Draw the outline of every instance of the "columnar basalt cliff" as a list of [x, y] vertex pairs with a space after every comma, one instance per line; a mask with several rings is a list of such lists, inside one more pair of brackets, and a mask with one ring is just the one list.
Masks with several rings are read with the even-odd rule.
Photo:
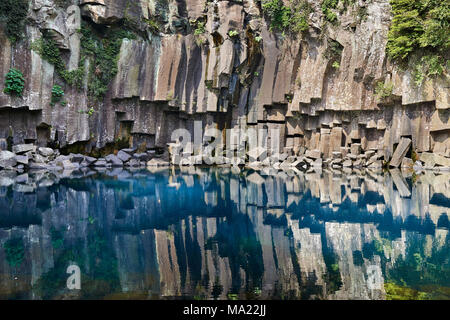
[[[401, 67], [387, 57], [386, 46], [392, 15], [389, 0], [336, 1], [335, 8], [327, 9], [321, 0], [298, 1], [304, 8], [307, 26], [297, 32], [282, 30], [274, 25], [277, 18], [263, 9], [265, 1], [147, 0], [30, 0], [22, 38], [12, 42], [4, 23], [0, 27], [0, 89], [5, 87], [5, 76], [12, 67], [21, 71], [25, 81], [22, 96], [0, 92], [0, 150], [16, 144], [32, 143], [38, 146], [59, 148], [66, 152], [104, 154], [126, 147], [137, 148], [142, 151], [167, 148], [174, 130], [182, 128], [194, 132], [195, 121], [201, 121], [202, 133], [209, 129], [268, 129], [269, 136], [256, 138], [263, 145], [279, 139], [281, 148], [268, 152], [307, 157], [306, 163], [318, 166], [323, 162], [338, 167], [368, 165], [379, 167], [390, 162], [393, 167], [412, 166], [416, 160], [426, 167], [450, 167], [450, 83], [448, 69], [434, 77], [426, 77], [418, 82], [411, 66]], [[248, 149], [248, 139], [241, 137], [236, 144], [228, 143], [229, 149]], [[192, 155], [201, 155], [206, 135], [192, 149]], [[54, 86], [59, 86], [64, 93], [62, 97]], [[286, 6], [295, 2], [283, 1]]]

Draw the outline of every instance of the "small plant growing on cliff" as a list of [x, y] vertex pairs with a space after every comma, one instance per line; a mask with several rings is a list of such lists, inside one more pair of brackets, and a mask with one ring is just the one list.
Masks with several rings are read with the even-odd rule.
[[62, 59], [60, 50], [55, 40], [52, 39], [48, 32], [44, 32], [43, 36], [35, 41], [31, 45], [31, 49], [36, 52], [45, 60], [54, 65], [55, 69], [58, 74], [67, 84], [75, 86], [78, 88], [82, 87], [83, 78], [84, 76], [84, 70], [82, 66], [72, 71], [67, 71], [63, 59]]
[[375, 91], [377, 97], [381, 99], [383, 99], [387, 98], [391, 96], [393, 92], [393, 84], [392, 82], [384, 83], [383, 81], [379, 81], [376, 86]]
[[59, 102], [60, 102], [64, 95], [64, 92], [61, 86], [57, 85], [54, 85], [52, 89], [51, 105], [53, 106], [54, 105]]
[[292, 0], [291, 3], [291, 10], [292, 12], [290, 22], [290, 30], [296, 33], [307, 31], [309, 28], [309, 16], [313, 11], [311, 5], [305, 0]]
[[423, 82], [426, 77], [431, 78], [443, 74], [446, 67], [445, 63], [442, 57], [429, 55], [427, 55], [416, 61], [413, 65], [413, 72], [414, 82], [416, 86], [420, 86]]
[[256, 36], [255, 39], [256, 42], [259, 43], [262, 41], [262, 37], [260, 36]]
[[167, 100], [169, 101], [174, 99], [174, 96], [173, 91], [169, 91], [167, 94], [166, 99]]
[[433, 77], [443, 74], [448, 68], [446, 56], [450, 48], [450, 39], [448, 35], [450, 26], [450, 9], [448, 1], [434, 0], [418, 0], [414, 1], [398, 0], [390, 0], [393, 15], [393, 19], [388, 34], [388, 40], [386, 48], [389, 57], [397, 62], [403, 67], [405, 67], [412, 64], [416, 72], [414, 76], [416, 84], [420, 85], [425, 77]]
[[11, 68], [5, 77], [5, 84], [4, 93], [16, 96], [20, 96], [21, 97], [23, 93], [25, 81], [22, 73], [19, 69]]
[[204, 33], [205, 33], [206, 29], [205, 28], [205, 22], [203, 22], [199, 21], [198, 23], [197, 21], [197, 25], [195, 30], [194, 31], [194, 35], [200, 35]]
[[152, 33], [157, 34], [160, 32], [160, 26], [157, 20], [153, 19], [155, 18], [149, 19], [145, 19], [144, 17], [144, 20], [147, 24], [149, 28]]
[[86, 113], [88, 116], [88, 117], [92, 116], [95, 112], [95, 109], [92, 107], [90, 107], [90, 109], [86, 111]]
[[326, 20], [329, 22], [333, 23], [337, 21], [337, 14], [332, 10], [336, 9], [339, 2], [339, 0], [323, 0], [321, 6], [322, 13], [324, 14]]
[[89, 108], [89, 109], [85, 111], [86, 110], [79, 110], [78, 113], [81, 114], [87, 114], [89, 118], [91, 116], [95, 113], [95, 109], [92, 107]]
[[25, 26], [24, 22], [28, 12], [29, 0], [0, 0], [0, 21], [3, 20], [5, 21], [5, 33], [8, 38], [13, 44], [19, 40], [23, 37], [23, 31]]
[[235, 37], [239, 35], [239, 32], [235, 30], [230, 30], [228, 33], [229, 36], [231, 37]]
[[340, 68], [340, 64], [339, 62], [341, 58], [343, 48], [341, 44], [338, 42], [334, 40], [328, 39], [327, 42], [327, 47], [323, 54], [323, 57], [331, 62], [331, 64], [334, 69], [338, 69]]
[[282, 31], [289, 27], [290, 23], [291, 13], [291, 9], [283, 4], [282, 0], [267, 0], [262, 2], [262, 8], [264, 12], [270, 19], [270, 30], [276, 29]]
[[264, 14], [270, 18], [270, 29], [271, 31], [275, 30], [282, 31], [284, 35], [285, 31], [291, 31], [295, 33], [306, 31], [309, 27], [309, 15], [313, 10], [310, 4], [305, 0], [291, 0], [288, 7], [285, 5], [282, 0], [262, 0], [262, 7]]
[[108, 90], [110, 82], [118, 72], [118, 62], [120, 50], [123, 39], [136, 39], [136, 35], [132, 32], [123, 28], [113, 28], [109, 29], [100, 37], [90, 25], [85, 22], [82, 26], [81, 31], [82, 39], [81, 37], [82, 56], [91, 58], [90, 68], [88, 76], [88, 89], [90, 96], [97, 100], [101, 100]]

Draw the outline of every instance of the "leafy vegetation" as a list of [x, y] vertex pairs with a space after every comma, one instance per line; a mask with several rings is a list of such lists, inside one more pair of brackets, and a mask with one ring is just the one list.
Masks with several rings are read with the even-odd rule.
[[134, 33], [122, 27], [106, 29], [102, 37], [96, 34], [92, 27], [87, 22], [83, 22], [81, 30], [81, 56], [78, 68], [72, 71], [68, 71], [63, 60], [61, 52], [57, 44], [47, 32], [38, 40], [32, 44], [32, 49], [39, 53], [43, 58], [55, 66], [55, 69], [59, 76], [68, 84], [81, 89], [83, 85], [83, 81], [85, 77], [84, 65], [87, 58], [91, 60], [88, 78], [88, 91], [90, 96], [98, 100], [102, 98], [106, 92], [111, 81], [118, 71], [117, 66], [121, 46], [123, 38], [135, 39], [136, 37]]
[[309, 16], [313, 11], [312, 7], [307, 1], [301, 0], [292, 0], [291, 5], [292, 11], [290, 27], [292, 32], [297, 33], [306, 31], [309, 27]]
[[324, 261], [326, 265], [326, 271], [323, 276], [327, 284], [327, 293], [330, 294], [335, 292], [340, 289], [343, 283], [340, 272], [338, 261], [336, 256], [333, 251], [326, 250], [324, 253]]
[[18, 238], [14, 238], [5, 242], [3, 246], [8, 264], [13, 267], [18, 267], [22, 264], [24, 257], [24, 245], [22, 239]]
[[95, 113], [95, 109], [92, 107], [90, 107], [89, 110], [86, 111], [86, 112], [89, 117], [93, 115]]
[[284, 30], [290, 26], [291, 9], [289, 7], [285, 6], [281, 0], [267, 0], [262, 3], [262, 8], [264, 12], [270, 19], [270, 29], [273, 30], [275, 29], [280, 30]]
[[231, 37], [235, 37], [239, 35], [239, 32], [235, 30], [230, 30], [228, 33], [229, 36]]
[[308, 2], [304, 0], [292, 0], [288, 6], [284, 5], [281, 0], [267, 0], [262, 3], [263, 12], [270, 18], [270, 30], [287, 31], [295, 32], [296, 33], [306, 31], [309, 27], [309, 15], [312, 11], [312, 9]]
[[337, 8], [339, 1], [340, 0], [323, 0], [321, 6], [322, 13], [324, 14], [326, 20], [332, 23], [336, 22], [337, 20], [337, 14], [332, 10]]
[[[68, 276], [66, 272], [68, 266], [74, 264], [78, 265], [81, 270], [81, 288], [80, 295], [82, 299], [90, 299], [96, 297], [103, 297], [108, 294], [118, 292], [120, 288], [120, 283], [117, 270], [117, 261], [112, 250], [107, 244], [106, 238], [103, 232], [94, 224], [88, 224], [88, 243], [87, 250], [80, 241], [70, 245], [64, 245], [63, 233], [54, 229], [51, 230], [52, 245], [55, 251], [55, 258], [54, 267], [40, 277], [33, 287], [33, 289], [40, 298], [47, 299], [55, 299], [67, 292], [66, 282]], [[89, 268], [84, 267], [89, 264]]]
[[393, 92], [393, 83], [391, 82], [386, 83], [383, 81], [379, 81], [376, 86], [375, 89], [376, 96], [379, 98], [387, 98], [391, 96]]
[[157, 34], [160, 32], [160, 25], [158, 21], [152, 17], [151, 19], [147, 19], [143, 18], [143, 19], [147, 24], [149, 28], [152, 33]]
[[5, 77], [5, 84], [4, 93], [5, 93], [16, 96], [22, 96], [24, 88], [25, 81], [22, 73], [19, 69], [11, 68]]
[[406, 287], [401, 286], [394, 283], [385, 283], [384, 286], [386, 293], [386, 299], [389, 300], [425, 300], [428, 298], [428, 294], [424, 292], [422, 292]]
[[343, 47], [340, 43], [334, 40], [328, 38], [327, 43], [327, 47], [323, 54], [324, 58], [329, 60], [330, 63], [333, 68], [338, 69], [340, 68], [340, 63]]
[[13, 44], [22, 38], [25, 25], [25, 20], [28, 11], [29, 1], [25, 0], [0, 0], [0, 21], [5, 22], [5, 31], [8, 38]]
[[194, 31], [194, 35], [200, 35], [204, 33], [205, 33], [206, 29], [205, 28], [205, 22], [199, 21], [196, 24], [196, 29]]
[[107, 91], [109, 84], [116, 74], [118, 70], [117, 66], [121, 45], [124, 38], [131, 39], [136, 39], [135, 34], [128, 30], [120, 28], [107, 29], [102, 37], [96, 35], [91, 26], [86, 23], [84, 23], [81, 30], [82, 37], [81, 42], [82, 52], [82, 56], [91, 58], [90, 68], [88, 78], [88, 90], [90, 95], [98, 100], [102, 98]]
[[445, 63], [448, 52], [450, 48], [450, 2], [438, 0], [418, 0], [414, 1], [406, 0], [390, 0], [394, 17], [388, 35], [387, 52], [390, 58], [404, 65], [412, 61], [415, 65], [415, 80], [416, 84], [420, 84], [425, 77], [430, 77], [442, 74], [447, 67]]
[[[65, 64], [62, 58], [62, 54], [55, 40], [51, 36], [48, 32], [44, 32], [41, 38], [33, 42], [31, 46], [32, 50], [36, 51], [41, 57], [50, 63], [53, 64], [57, 73], [67, 84], [81, 88], [82, 86], [84, 75], [84, 71], [82, 67], [72, 71], [67, 71]], [[84, 64], [84, 59], [83, 62], [80, 62], [80, 66]]]
[[[434, 299], [438, 299], [444, 297], [448, 297], [450, 285], [450, 235], [447, 235], [445, 240], [442, 245], [436, 238], [430, 245], [424, 235], [416, 234], [410, 234], [408, 240], [409, 245], [405, 255], [396, 260], [393, 266], [388, 272], [386, 278], [387, 282], [406, 288], [410, 288], [416, 291], [403, 292], [402, 295], [415, 295], [418, 298], [426, 298], [422, 292], [427, 292], [429, 296]], [[401, 295], [399, 292], [395, 292], [395, 286], [390, 294], [397, 295]]]
[[64, 96], [64, 92], [61, 86], [57, 85], [54, 85], [52, 89], [52, 95], [51, 102], [52, 106], [61, 101], [61, 100]]
[[86, 110], [79, 110], [78, 112], [81, 114], [86, 114], [90, 117], [91, 116], [95, 113], [95, 109], [92, 107], [89, 108], [89, 109], [85, 111]]

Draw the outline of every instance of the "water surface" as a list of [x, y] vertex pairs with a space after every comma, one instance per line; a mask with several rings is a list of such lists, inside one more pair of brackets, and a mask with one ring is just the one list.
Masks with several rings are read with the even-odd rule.
[[[421, 175], [402, 174], [399, 170], [386, 173], [363, 171], [334, 172], [264, 171], [260, 172], [222, 168], [185, 168], [180, 170], [96, 171], [54, 173], [36, 172], [17, 178], [8, 173], [0, 172], [0, 299], [7, 299], [354, 299], [450, 299], [450, 237], [448, 233], [450, 206], [450, 175], [428, 172]], [[69, 290], [66, 285], [68, 265], [79, 265], [81, 273], [81, 290]]]

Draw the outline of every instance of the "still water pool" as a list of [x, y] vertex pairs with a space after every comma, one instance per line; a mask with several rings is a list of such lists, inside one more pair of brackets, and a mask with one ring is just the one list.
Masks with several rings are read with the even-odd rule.
[[[252, 171], [227, 168], [186, 168], [153, 170], [55, 173], [37, 172], [16, 178], [4, 172], [0, 175], [0, 299], [166, 299], [182, 298], [199, 299], [450, 299], [450, 238], [449, 234], [450, 192], [450, 175], [429, 172], [421, 175], [404, 174], [399, 171], [376, 173], [365, 171], [332, 172]], [[68, 266], [79, 266], [81, 290], [67, 288]]]

